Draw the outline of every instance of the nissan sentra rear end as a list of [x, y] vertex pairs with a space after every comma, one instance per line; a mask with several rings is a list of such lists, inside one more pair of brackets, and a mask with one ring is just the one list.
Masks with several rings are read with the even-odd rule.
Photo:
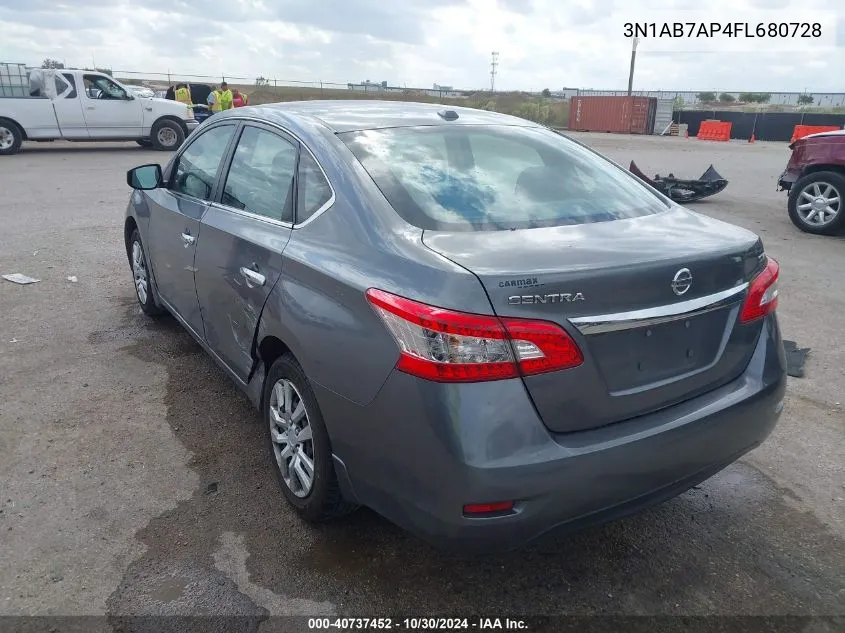
[[[366, 296], [396, 347], [396, 366], [373, 401], [357, 410], [347, 422], [381, 420], [391, 448], [384, 455], [365, 450], [346, 464], [356, 492], [383, 515], [440, 544], [480, 550], [517, 546], [555, 527], [575, 527], [616, 517], [677, 495], [709, 477], [761, 443], [772, 431], [783, 405], [785, 362], [776, 314], [779, 268], [754, 233], [683, 209], [594, 152], [551, 131], [528, 125], [465, 125], [454, 123], [356, 131], [339, 134], [398, 215], [422, 233], [421, 245], [473, 274], [490, 300], [490, 310], [480, 315], [422, 301], [414, 288], [370, 287]], [[326, 395], [327, 418], [340, 405]], [[378, 473], [364, 460], [378, 460]]]

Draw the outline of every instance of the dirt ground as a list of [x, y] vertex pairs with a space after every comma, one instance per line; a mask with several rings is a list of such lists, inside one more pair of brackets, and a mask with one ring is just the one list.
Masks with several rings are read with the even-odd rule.
[[[122, 238], [123, 213], [129, 197], [124, 170], [146, 162], [165, 162], [169, 157], [133, 145], [28, 144], [20, 155], [0, 158], [0, 274], [19, 272], [42, 280], [25, 287], [0, 281], [0, 615], [217, 614], [252, 616], [251, 631], [268, 615], [509, 615], [845, 615], [845, 239], [803, 235], [790, 223], [775, 181], [790, 154], [784, 143], [710, 143], [689, 139], [578, 134], [581, 139], [625, 165], [633, 158], [643, 170], [697, 178], [711, 163], [731, 182], [726, 191], [693, 209], [755, 230], [781, 265], [780, 317], [785, 337], [811, 349], [804, 379], [790, 378], [785, 413], [767, 443], [698, 488], [654, 509], [577, 535], [551, 539], [510, 555], [470, 559], [441, 554], [366, 510], [328, 527], [307, 527], [285, 506], [271, 469], [257, 415], [220, 370], [171, 318], [151, 323], [137, 308]], [[147, 630], [101, 619], [102, 630]], [[812, 631], [835, 630], [816, 623]]]

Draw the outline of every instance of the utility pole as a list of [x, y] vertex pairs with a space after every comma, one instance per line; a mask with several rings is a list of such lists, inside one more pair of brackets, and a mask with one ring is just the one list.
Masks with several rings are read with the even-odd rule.
[[491, 53], [491, 61], [490, 65], [491, 69], [490, 73], [491, 79], [491, 92], [495, 92], [495, 78], [497, 71], [499, 53], [495, 51]]
[[635, 64], [636, 53], [636, 49], [639, 42], [639, 37], [634, 37], [632, 41], [632, 49], [630, 67], [628, 87], [628, 96], [631, 96], [632, 92], [633, 80]]

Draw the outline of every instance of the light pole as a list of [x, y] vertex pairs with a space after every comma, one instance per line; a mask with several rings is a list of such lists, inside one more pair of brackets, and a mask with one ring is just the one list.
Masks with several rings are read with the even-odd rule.
[[637, 46], [639, 42], [640, 37], [634, 37], [632, 40], [632, 47], [630, 67], [628, 87], [628, 96], [631, 96], [632, 92], [633, 78], [635, 65], [636, 51]]

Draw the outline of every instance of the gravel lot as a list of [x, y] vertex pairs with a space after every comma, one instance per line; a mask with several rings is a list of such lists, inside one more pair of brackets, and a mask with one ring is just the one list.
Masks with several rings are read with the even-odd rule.
[[170, 157], [129, 145], [34, 144], [17, 156], [0, 158], [0, 274], [20, 272], [42, 280], [25, 287], [0, 281], [0, 615], [194, 614], [350, 614], [369, 616], [475, 613], [490, 616], [556, 614], [845, 615], [845, 244], [842, 239], [804, 235], [790, 224], [776, 180], [789, 155], [784, 143], [708, 143], [695, 140], [578, 134], [581, 139], [625, 165], [633, 158], [647, 174], [672, 170], [680, 177], [697, 177], [712, 163], [731, 182], [726, 191], [693, 209], [758, 231], [782, 268], [780, 316], [785, 337], [811, 349], [805, 379], [790, 379], [786, 410], [772, 437], [761, 447], [697, 489], [639, 515], [568, 537], [550, 539], [515, 554], [471, 560], [441, 554], [365, 510], [338, 524], [316, 528], [303, 525], [284, 504], [268, 460], [258, 416], [218, 368], [171, 318], [152, 324], [137, 308], [122, 239], [123, 211], [129, 197], [124, 170], [146, 162], [164, 162]]

